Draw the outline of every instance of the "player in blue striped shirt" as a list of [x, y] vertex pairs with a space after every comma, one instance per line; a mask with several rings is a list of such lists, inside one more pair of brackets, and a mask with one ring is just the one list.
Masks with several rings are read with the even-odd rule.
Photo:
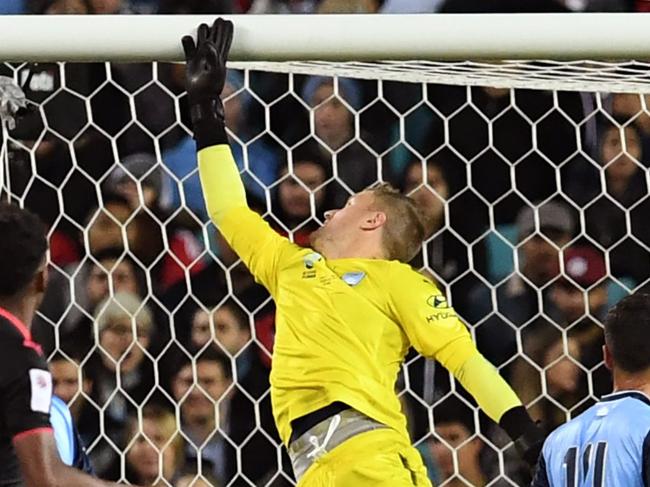
[[555, 430], [546, 440], [538, 464], [532, 487], [635, 487], [650, 486], [650, 295], [638, 293], [627, 297], [610, 310], [605, 320], [605, 336], [604, 359], [613, 376], [614, 392], [606, 396], [582, 414]]

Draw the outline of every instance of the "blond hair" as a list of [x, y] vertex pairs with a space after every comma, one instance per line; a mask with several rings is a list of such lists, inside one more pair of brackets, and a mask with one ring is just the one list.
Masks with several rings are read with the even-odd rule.
[[420, 249], [425, 236], [425, 229], [419, 209], [414, 199], [401, 193], [389, 183], [378, 183], [368, 189], [374, 196], [377, 209], [386, 213], [386, 222], [383, 229], [383, 243], [388, 259], [408, 263], [416, 256]]
[[[185, 444], [183, 437], [179, 432], [179, 428], [176, 419], [175, 415], [171, 412], [156, 404], [151, 404], [145, 406], [142, 410], [142, 421], [148, 420], [153, 423], [163, 439], [164, 445], [154, 445], [162, 450], [158, 453], [168, 450], [174, 451], [174, 471], [178, 471], [183, 465], [185, 460], [184, 453]], [[132, 416], [129, 420], [128, 427], [128, 440], [141, 433], [138, 420], [136, 416]]]
[[153, 327], [153, 316], [148, 306], [143, 304], [140, 298], [133, 293], [120, 291], [111, 296], [106, 297], [95, 309], [95, 325], [100, 333], [103, 331], [113, 322], [120, 319], [130, 320], [135, 317], [137, 329], [149, 335]]

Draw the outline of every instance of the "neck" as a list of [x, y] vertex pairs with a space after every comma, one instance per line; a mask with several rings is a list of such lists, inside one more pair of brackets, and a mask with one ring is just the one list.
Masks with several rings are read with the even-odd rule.
[[[329, 134], [325, 136], [320, 135], [328, 147], [332, 150], [336, 150], [349, 141], [351, 137], [351, 131], [347, 131], [342, 133], [336, 134]], [[329, 151], [328, 156], [329, 158]]]
[[633, 391], [637, 391], [642, 392], [649, 396], [650, 396], [650, 368], [648, 369], [634, 373], [629, 373], [618, 369], [614, 369], [613, 374], [614, 392]]
[[445, 485], [449, 485], [449, 487], [464, 487], [468, 485], [477, 486], [483, 486], [486, 484], [484, 476], [479, 467], [473, 467], [469, 469], [462, 469], [461, 474], [464, 480], [457, 478], [452, 479], [452, 481], [444, 484]]
[[215, 429], [215, 421], [213, 416], [206, 418], [193, 418], [193, 420], [187, 422], [187, 426], [192, 435], [194, 440], [199, 443], [203, 443], [212, 433]]
[[628, 187], [628, 179], [618, 178], [609, 178], [607, 182], [607, 186], [610, 194], [614, 196], [620, 197], [624, 194]]
[[541, 286], [545, 284], [549, 279], [544, 277], [538, 272], [537, 272], [530, 267], [527, 262], [522, 269], [522, 274], [536, 285]]
[[352, 258], [365, 259], [386, 259], [382, 252], [372, 246], [364, 245], [338, 245], [332, 241], [331, 245], [325, 245], [322, 250], [318, 250], [327, 260], [335, 259]]
[[484, 486], [486, 482], [485, 481], [484, 475], [480, 468], [477, 464], [475, 464], [468, 468], [464, 468], [462, 472], [463, 477], [468, 480], [471, 485], [476, 486]]
[[6, 310], [17, 318], [29, 329], [31, 329], [31, 325], [36, 308], [34, 300], [26, 298], [25, 296], [21, 295], [20, 296], [4, 297], [0, 298], [0, 307]]

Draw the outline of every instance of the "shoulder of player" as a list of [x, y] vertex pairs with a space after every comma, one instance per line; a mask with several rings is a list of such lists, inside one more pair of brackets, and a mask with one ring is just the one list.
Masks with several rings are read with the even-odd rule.
[[564, 436], [571, 436], [582, 428], [583, 422], [587, 417], [596, 415], [597, 408], [599, 403], [592, 405], [592, 406], [575, 417], [559, 426], [548, 435], [545, 442], [547, 446], [555, 442], [561, 442]]
[[412, 283], [424, 283], [432, 287], [432, 292], [439, 292], [439, 289], [436, 283], [432, 280], [430, 276], [414, 268], [408, 264], [392, 260], [394, 261], [383, 261], [387, 267], [390, 280], [395, 284]]
[[0, 367], [0, 375], [5, 377], [9, 374], [20, 369], [19, 363], [36, 368], [48, 368], [40, 346], [32, 340], [31, 334], [27, 328], [21, 323], [14, 319], [0, 315], [0, 365], [10, 363], [14, 366], [7, 368]]
[[27, 339], [31, 339], [31, 335], [27, 329], [18, 321], [2, 315], [0, 315], [0, 348], [1, 346], [11, 344], [12, 348], [16, 342], [21, 342]]

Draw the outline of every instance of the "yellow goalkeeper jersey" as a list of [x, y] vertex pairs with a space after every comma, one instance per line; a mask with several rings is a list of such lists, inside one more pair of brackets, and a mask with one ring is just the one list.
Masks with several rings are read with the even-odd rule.
[[435, 359], [455, 375], [490, 417], [497, 421], [503, 412], [521, 403], [492, 365], [479, 354], [467, 330], [434, 283], [407, 265], [399, 262], [375, 259], [327, 259], [310, 249], [299, 247], [277, 233], [256, 213], [247, 207], [241, 182], [229, 148], [225, 145], [206, 148], [199, 152], [199, 168], [208, 211], [228, 242], [258, 281], [268, 289], [276, 304], [276, 332], [270, 380], [273, 413], [282, 440], [287, 445], [291, 434], [291, 421], [338, 400], [407, 436], [406, 420], [395, 391], [395, 384], [400, 367], [411, 345], [424, 356]]

